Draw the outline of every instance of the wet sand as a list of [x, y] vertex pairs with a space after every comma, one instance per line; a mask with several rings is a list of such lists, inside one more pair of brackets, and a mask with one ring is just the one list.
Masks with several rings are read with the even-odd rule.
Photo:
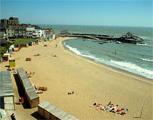
[[[38, 86], [47, 86], [48, 90], [42, 94], [40, 94], [40, 101], [48, 101], [53, 104], [67, 112], [75, 116], [81, 120], [118, 120], [122, 119], [127, 120], [151, 120], [153, 115], [153, 86], [152, 82], [148, 81], [147, 79], [114, 69], [94, 62], [76, 55], [69, 51], [65, 49], [61, 43], [67, 38], [56, 38], [58, 39], [48, 42], [42, 42], [37, 45], [22, 48], [19, 52], [15, 52], [12, 56], [16, 59], [16, 68], [21, 67], [28, 71], [35, 72], [31, 79], [32, 83]], [[113, 113], [101, 111], [94, 108], [92, 104], [96, 102], [106, 105], [110, 101], [115, 105], [117, 104], [122, 107], [130, 109], [126, 115], [122, 116]], [[25, 109], [20, 105], [16, 105], [16, 116], [18, 119], [31, 120], [36, 119], [30, 115], [37, 110], [36, 108], [32, 109]], [[26, 56], [32, 58], [32, 61], [29, 62], [25, 61]], [[18, 99], [16, 86], [14, 81], [14, 88], [16, 95], [16, 99]], [[0, 65], [0, 66], [4, 70], [7, 63], [0, 64]], [[66, 93], [74, 91], [74, 94], [69, 95]], [[39, 52], [40, 56], [33, 56]], [[44, 47], [45, 43], [48, 46]]]

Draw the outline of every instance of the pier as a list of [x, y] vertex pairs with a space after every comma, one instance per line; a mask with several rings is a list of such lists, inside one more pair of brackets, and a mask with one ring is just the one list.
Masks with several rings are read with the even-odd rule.
[[132, 34], [132, 33], [129, 32], [124, 35], [123, 35], [120, 37], [115, 37], [107, 35], [95, 34], [78, 33], [73, 33], [65, 32], [66, 33], [61, 33], [57, 36], [62, 37], [74, 37], [87, 39], [91, 39], [102, 43], [103, 41], [103, 43], [112, 41], [115, 42], [128, 43], [135, 44], [139, 43], [143, 43], [143, 39], [137, 36]]

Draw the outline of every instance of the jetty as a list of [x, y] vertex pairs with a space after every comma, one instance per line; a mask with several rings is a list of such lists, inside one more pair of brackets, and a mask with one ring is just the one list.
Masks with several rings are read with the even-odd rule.
[[126, 43], [136, 44], [139, 43], [143, 43], [144, 40], [141, 38], [129, 32], [124, 35], [123, 35], [120, 37], [114, 37], [109, 35], [105, 35], [104, 33], [104, 35], [100, 34], [94, 34], [78, 33], [72, 33], [66, 32], [62, 32], [57, 36], [60, 37], [74, 37], [86, 39], [91, 39], [99, 42], [102, 43], [110, 42], [111, 41], [115, 42], [119, 43], [117, 42]]
[[139, 43], [143, 43], [144, 40], [141, 38], [129, 32], [128, 33], [118, 38], [117, 37], [117, 41], [119, 41], [125, 43], [131, 43], [135, 44]]

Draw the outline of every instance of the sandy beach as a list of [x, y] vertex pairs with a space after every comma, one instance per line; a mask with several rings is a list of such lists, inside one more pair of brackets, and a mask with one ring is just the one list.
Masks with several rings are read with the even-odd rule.
[[[16, 59], [16, 68], [22, 67], [28, 71], [35, 72], [31, 79], [30, 78], [31, 82], [38, 86], [45, 86], [49, 89], [42, 94], [39, 94], [40, 98], [40, 102], [44, 101], [48, 101], [53, 104], [65, 111], [68, 112], [81, 120], [121, 120], [119, 119], [128, 120], [153, 120], [153, 83], [144, 78], [130, 74], [125, 72], [119, 71], [107, 66], [99, 64], [87, 59], [80, 57], [65, 49], [61, 42], [67, 38], [58, 38], [54, 40], [46, 42], [42, 42], [37, 45], [22, 48], [19, 52], [15, 52], [12, 56]], [[110, 101], [116, 105], [116, 104], [129, 110], [127, 114], [123, 116], [116, 114], [99, 110], [96, 110], [92, 103], [97, 102], [106, 105]], [[16, 105], [16, 118], [19, 120], [34, 120], [37, 119], [30, 114], [34, 113], [38, 108], [30, 109], [25, 109], [20, 105]], [[16, 101], [18, 98], [18, 94], [15, 82], [13, 79], [14, 89], [16, 96]], [[3, 70], [7, 68], [3, 67], [8, 64], [8, 62], [0, 64], [0, 68]], [[25, 57], [30, 57], [33, 61], [25, 61]], [[70, 95], [66, 93], [74, 91], [74, 94]], [[39, 52], [40, 56], [33, 56]], [[44, 45], [48, 45], [45, 48]]]

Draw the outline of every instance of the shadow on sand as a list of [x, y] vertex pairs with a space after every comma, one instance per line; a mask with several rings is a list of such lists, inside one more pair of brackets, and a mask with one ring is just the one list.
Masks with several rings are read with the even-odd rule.
[[31, 117], [32, 115], [35, 119], [40, 120], [45, 120], [47, 119], [43, 118], [37, 111], [31, 114]]

